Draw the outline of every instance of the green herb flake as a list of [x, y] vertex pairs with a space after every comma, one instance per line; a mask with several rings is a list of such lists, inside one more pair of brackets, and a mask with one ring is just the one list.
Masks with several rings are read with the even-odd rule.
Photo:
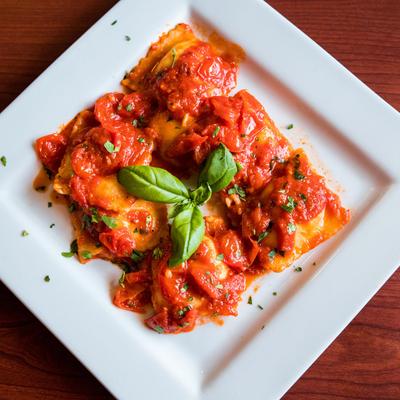
[[128, 112], [131, 112], [133, 109], [133, 105], [130, 103], [129, 103], [125, 106], [125, 110]]
[[224, 254], [221, 253], [217, 255], [216, 258], [217, 261], [221, 261], [224, 260]]
[[298, 169], [295, 169], [293, 175], [296, 180], [301, 180], [305, 179], [305, 175], [301, 173]]
[[287, 226], [287, 231], [290, 235], [291, 234], [295, 232], [297, 228], [295, 224], [291, 222], [289, 222]]
[[265, 309], [260, 305], [258, 303], [257, 307], [261, 310]]
[[48, 202], [48, 208], [51, 208], [52, 206], [52, 202]]
[[220, 126], [217, 126], [214, 130], [212, 134], [212, 137], [215, 138], [218, 134], [221, 128]]
[[236, 162], [237, 172], [240, 172], [243, 168], [243, 167], [240, 162]]
[[0, 160], [2, 165], [5, 167], [6, 167], [7, 163], [7, 159], [4, 155], [2, 156], [1, 156]]
[[45, 280], [43, 281], [47, 283], [48, 282], [50, 282], [50, 278], [49, 275], [47, 275], [43, 278]]
[[55, 224], [53, 223], [48, 227], [52, 228], [55, 227]]
[[249, 296], [248, 299], [247, 303], [251, 305], [253, 304], [252, 297], [253, 296]]
[[92, 257], [92, 255], [90, 251], [86, 250], [83, 251], [79, 254], [83, 257], [81, 258], [87, 259], [91, 259]]
[[299, 196], [304, 202], [308, 199], [307, 198], [305, 194], [301, 193], [300, 192]]
[[71, 214], [73, 212], [76, 211], [76, 203], [73, 202], [69, 205], [68, 209]]
[[291, 130], [289, 129], [293, 129], [294, 126], [291, 122], [291, 124], [287, 125], [286, 129]]
[[112, 26], [116, 24], [117, 22], [117, 20], [114, 20], [111, 24]]
[[121, 287], [125, 288], [125, 283], [124, 283], [125, 281], [126, 273], [124, 270], [121, 274], [120, 278], [119, 278], [118, 282]]
[[29, 234], [29, 232], [25, 230], [24, 229], [21, 233], [21, 236], [24, 237], [28, 236]]
[[138, 140], [139, 143], [144, 143], [145, 141], [146, 140], [142, 137], [138, 138]]
[[42, 186], [44, 185], [36, 187], [35, 186], [35, 190], [39, 192], [44, 192], [46, 190], [46, 186]]
[[298, 266], [299, 267], [295, 267], [294, 270], [296, 272], [302, 272], [303, 271], [302, 267]]
[[67, 258], [69, 258], [71, 257], [78, 252], [77, 240], [76, 239], [72, 241], [70, 245], [70, 251], [68, 252], [62, 252], [61, 255]]
[[268, 236], [269, 232], [270, 231], [265, 230], [267, 231], [265, 231], [258, 235], [257, 242], [260, 243]]
[[152, 255], [153, 259], [158, 260], [162, 258], [163, 254], [163, 250], [161, 248], [157, 247], [153, 249]]
[[246, 198], [246, 194], [245, 190], [238, 185], [236, 184], [234, 184], [234, 185], [232, 188], [228, 189], [228, 194], [230, 195], [237, 194], [241, 200], [244, 200]]
[[277, 296], [277, 292], [275, 290], [272, 294], [273, 296]]
[[130, 41], [131, 39], [131, 37], [127, 35], [125, 35], [125, 39], [126, 41]]
[[104, 144], [105, 149], [110, 153], [114, 153], [118, 152], [120, 148], [119, 147], [115, 147], [114, 144], [109, 141], [106, 141]]
[[185, 293], [188, 289], [189, 287], [188, 283], [185, 283], [180, 290], [181, 293]]
[[112, 217], [106, 215], [102, 215], [101, 218], [101, 219], [105, 224], [105, 225], [111, 229], [113, 229], [117, 227], [116, 219]]
[[136, 263], [138, 263], [143, 260], [144, 256], [145, 256], [144, 253], [141, 252], [137, 250], [133, 250], [133, 251], [130, 258]]
[[223, 289], [223, 285], [219, 283], [220, 284], [215, 285], [215, 288], [219, 289]]
[[268, 254], [268, 256], [272, 261], [276, 255], [276, 250], [272, 249], [274, 250], [271, 250]]
[[281, 205], [281, 208], [288, 212], [288, 213], [292, 213], [296, 206], [297, 206], [297, 202], [295, 201], [294, 201], [293, 197], [289, 196], [287, 198], [287, 203], [283, 205]]
[[164, 329], [160, 326], [158, 325], [154, 327], [153, 330], [155, 330], [157, 333], [162, 334], [164, 333]]
[[135, 119], [131, 121], [131, 124], [135, 127], [139, 126], [138, 125], [138, 121], [139, 120]]

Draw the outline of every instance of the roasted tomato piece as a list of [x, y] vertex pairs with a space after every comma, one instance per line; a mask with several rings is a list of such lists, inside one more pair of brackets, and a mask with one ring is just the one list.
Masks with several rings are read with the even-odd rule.
[[191, 152], [194, 150], [207, 140], [207, 137], [199, 135], [195, 133], [190, 133], [188, 134], [183, 134], [178, 137], [171, 145], [168, 149], [166, 153], [167, 156], [172, 158], [178, 156]]
[[291, 217], [287, 215], [282, 216], [284, 217], [278, 219], [275, 226], [277, 234], [278, 242], [278, 249], [285, 252], [293, 250], [295, 241], [295, 236], [296, 226], [293, 221]]
[[66, 136], [61, 133], [59, 134], [52, 134], [44, 136], [36, 140], [36, 144], [35, 145], [37, 153], [40, 159], [44, 166], [50, 170], [55, 173], [58, 169], [64, 156], [68, 141]]
[[243, 241], [238, 233], [232, 230], [228, 230], [228, 231], [219, 236], [218, 239], [221, 250], [224, 255], [224, 262], [233, 268], [237, 270], [242, 271], [246, 269], [248, 262], [245, 253], [244, 245]]
[[174, 314], [165, 307], [159, 312], [145, 321], [147, 326], [159, 333], [174, 334], [184, 332], [188, 332], [194, 329], [196, 323], [197, 313], [195, 310], [188, 310], [181, 319], [177, 319]]
[[[134, 92], [124, 96], [119, 103], [117, 107], [118, 114], [123, 117], [129, 119], [132, 123], [136, 124], [140, 127], [144, 120], [146, 120], [151, 116], [152, 112], [152, 107], [151, 98], [147, 95], [143, 93]], [[133, 122], [136, 118], [137, 122], [135, 123]]]
[[151, 297], [150, 289], [151, 277], [147, 270], [140, 270], [142, 271], [133, 272], [126, 274], [124, 282], [118, 287], [114, 296], [113, 302], [117, 307], [136, 312], [143, 313], [146, 305], [150, 303]]
[[226, 94], [233, 89], [236, 83], [237, 69], [237, 65], [226, 61], [215, 55], [209, 44], [201, 42], [185, 50], [172, 67], [164, 74], [155, 80], [155, 88], [161, 103], [165, 103], [167, 107], [173, 114], [175, 118], [179, 119], [183, 118], [185, 114], [196, 116], [201, 112], [203, 100], [211, 96]]
[[213, 301], [212, 309], [219, 314], [222, 315], [237, 315], [237, 306], [242, 294], [246, 287], [246, 281], [245, 276], [241, 273], [235, 274], [227, 278], [222, 284], [222, 291], [223, 295], [217, 300]]
[[269, 214], [264, 210], [258, 205], [251, 205], [242, 215], [242, 233], [243, 237], [248, 237], [258, 238], [262, 233], [266, 232], [271, 220]]
[[124, 227], [121, 228], [111, 229], [104, 232], [100, 233], [99, 238], [100, 242], [109, 250], [116, 256], [121, 257], [130, 257], [132, 253], [135, 248], [135, 241], [132, 235], [128, 229]]

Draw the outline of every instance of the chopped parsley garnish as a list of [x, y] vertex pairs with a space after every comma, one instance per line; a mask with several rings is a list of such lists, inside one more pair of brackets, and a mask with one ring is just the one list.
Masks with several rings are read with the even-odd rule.
[[281, 208], [288, 212], [288, 213], [292, 213], [296, 206], [297, 206], [297, 202], [292, 198], [294, 197], [288, 196], [287, 199], [287, 203], [283, 205], [281, 205]]
[[156, 332], [160, 334], [164, 333], [164, 329], [160, 326], [158, 325], [153, 328]]
[[106, 215], [102, 215], [101, 218], [102, 221], [111, 229], [113, 229], [117, 227], [116, 219], [112, 217], [110, 217]]
[[138, 138], [138, 140], [139, 143], [144, 143], [145, 141], [146, 140], [142, 137]]
[[50, 280], [49, 274], [48, 276], [47, 274], [44, 278], [45, 283], [46, 282], [49, 282]]
[[78, 249], [77, 242], [77, 240], [75, 240], [71, 242], [70, 247], [70, 251], [68, 252], [63, 252], [60, 254], [64, 257], [68, 258], [73, 257], [73, 255], [77, 253]]
[[217, 126], [214, 130], [212, 134], [212, 137], [215, 138], [218, 134], [221, 128], [219, 127], [221, 126]]
[[269, 232], [270, 231], [265, 230], [267, 231], [265, 231], [258, 235], [257, 242], [260, 243], [268, 236]]
[[133, 107], [131, 103], [128, 103], [125, 107], [126, 111], [131, 112], [133, 109]]
[[115, 147], [114, 144], [109, 141], [106, 141], [104, 144], [105, 149], [110, 153], [111, 153], [111, 154], [119, 151], [120, 147]]
[[21, 233], [21, 236], [24, 237], [28, 236], [29, 234], [30, 233], [25, 230], [24, 229]]
[[302, 272], [303, 269], [301, 269], [303, 268], [299, 266], [293, 269], [295, 270], [293, 271], [298, 272]]
[[125, 288], [125, 284], [124, 283], [125, 281], [126, 273], [127, 272], [123, 271], [118, 281], [119, 285], [124, 288]]
[[272, 294], [273, 296], [277, 296], [277, 292], [275, 290]]
[[86, 250], [82, 251], [81, 254], [82, 258], [87, 259], [91, 259], [92, 257], [92, 255], [90, 251]]
[[305, 177], [305, 175], [301, 173], [298, 169], [296, 169], [294, 170], [294, 174], [293, 174], [295, 179], [298, 180], [303, 180]]
[[131, 258], [135, 263], [139, 263], [144, 257], [144, 253], [141, 252], [137, 250], [133, 250], [132, 255], [131, 253]]
[[136, 119], [132, 120], [131, 124], [135, 127], [139, 126], [138, 125], [138, 121], [139, 120]]
[[1, 156], [0, 160], [3, 166], [6, 167], [7, 163], [7, 158], [5, 156]]
[[289, 222], [287, 226], [287, 232], [290, 234], [294, 233], [296, 230], [297, 229], [295, 224], [291, 222]]
[[111, 24], [112, 26], [116, 24], [117, 22], [117, 20], [114, 20]]
[[246, 198], [246, 194], [245, 190], [238, 185], [236, 184], [234, 184], [234, 186], [228, 190], [228, 193], [229, 195], [236, 194], [238, 195], [240, 199], [244, 200]]
[[183, 309], [179, 310], [178, 309], [178, 314], [180, 317], [184, 317], [185, 316], [187, 312], [191, 310], [191, 306], [189, 304], [187, 307], [186, 305]]
[[152, 255], [153, 259], [158, 260], [162, 258], [163, 254], [163, 250], [161, 248], [157, 247], [153, 249]]
[[180, 290], [180, 292], [184, 293], [188, 290], [189, 286], [188, 283], [185, 283]]
[[224, 258], [224, 254], [221, 253], [217, 255], [216, 258], [217, 261], [222, 261]]
[[216, 285], [215, 284], [215, 288], [219, 289], [223, 289], [223, 285], [220, 283]]
[[288, 124], [290, 125], [287, 125], [286, 129], [289, 129], [287, 130], [293, 129], [294, 125], [292, 124]]
[[72, 212], [76, 211], [76, 203], [72, 202], [69, 206], [68, 208], [70, 213], [72, 213]]
[[53, 228], [55, 225], [53, 222], [50, 226], [50, 228]]
[[52, 202], [48, 202], [48, 208], [51, 208], [52, 206]]
[[305, 196], [302, 192], [301, 194], [300, 192], [299, 197], [304, 201], [308, 200], [307, 199], [306, 194]]
[[243, 168], [244, 167], [240, 164], [242, 163], [236, 162], [237, 172], [240, 172]]
[[253, 304], [252, 300], [252, 296], [249, 296], [248, 299], [247, 303], [251, 305]]
[[94, 223], [99, 223], [100, 219], [100, 217], [98, 213], [98, 210], [94, 207], [90, 209], [91, 213], [92, 213], [91, 216], [91, 222]]
[[146, 222], [146, 227], [149, 227], [151, 225], [152, 219], [151, 215], [147, 215], [146, 217], [145, 224]]
[[130, 41], [131, 39], [131, 37], [127, 35], [125, 35], [125, 39], [126, 41]]
[[260, 305], [258, 303], [257, 307], [261, 310], [265, 309]]
[[171, 68], [174, 67], [175, 63], [176, 63], [176, 59], [177, 55], [175, 47], [174, 49], [173, 47], [171, 51], [172, 53], [172, 61]]
[[268, 254], [268, 256], [271, 260], [274, 259], [275, 255], [276, 257], [276, 250], [272, 249], [274, 250], [271, 250]]

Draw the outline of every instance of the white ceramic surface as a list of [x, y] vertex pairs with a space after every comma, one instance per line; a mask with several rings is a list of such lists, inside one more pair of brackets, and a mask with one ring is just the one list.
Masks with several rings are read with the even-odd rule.
[[[311, 40], [261, 0], [163, 0], [124, 1], [117, 4], [22, 93], [0, 116], [0, 154], [8, 158], [7, 168], [0, 167], [0, 271], [2, 280], [24, 303], [118, 399], [209, 400], [250, 398], [256, 400], [279, 399], [350, 321], [400, 264], [400, 248], [396, 239], [400, 222], [400, 156], [400, 115]], [[32, 191], [31, 182], [40, 166], [32, 147], [35, 138], [53, 131], [105, 92], [116, 89], [121, 76], [143, 56], [150, 43], [178, 22], [195, 23], [217, 31], [246, 49], [247, 57], [240, 70], [239, 88], [248, 88], [264, 105], [272, 117], [294, 143], [304, 143], [307, 152], [323, 172], [328, 171], [330, 186], [340, 190], [343, 203], [353, 210], [352, 221], [342, 232], [296, 263], [304, 268], [301, 274], [290, 268], [282, 274], [270, 274], [256, 283], [262, 287], [256, 293], [250, 288], [254, 306], [248, 305], [245, 296], [237, 318], [226, 318], [223, 328], [210, 324], [199, 327], [192, 333], [173, 336], [159, 335], [145, 328], [137, 315], [115, 308], [111, 302], [111, 289], [119, 275], [119, 270], [108, 262], [96, 261], [82, 267], [75, 259], [64, 259], [59, 252], [68, 250], [72, 232], [67, 211], [60, 205], [47, 209], [48, 195]], [[21, 238], [20, 231], [27, 229], [31, 235]], [[288, 131], [283, 128], [293, 122], [295, 129]], [[42, 281], [45, 275], [51, 276], [49, 284]], [[125, 34], [133, 38], [126, 42]]]

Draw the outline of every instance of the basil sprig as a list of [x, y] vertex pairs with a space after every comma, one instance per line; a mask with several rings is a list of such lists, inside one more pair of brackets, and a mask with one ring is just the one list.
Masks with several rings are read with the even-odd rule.
[[199, 176], [199, 183], [208, 183], [210, 186], [213, 192], [217, 192], [229, 185], [235, 175], [238, 171], [238, 169], [233, 156], [225, 145], [221, 143], [209, 156]]
[[177, 178], [164, 169], [150, 166], [135, 166], [137, 165], [123, 168], [118, 172], [118, 180], [120, 184], [122, 184], [129, 193], [145, 200], [162, 203], [177, 203], [189, 199], [189, 192], [185, 185]]
[[177, 178], [164, 169], [150, 166], [131, 166], [123, 168], [118, 172], [118, 181], [130, 194], [143, 199], [154, 202], [173, 204], [168, 213], [169, 218], [173, 220], [171, 228], [172, 250], [172, 255], [169, 261], [169, 266], [175, 266], [189, 259], [199, 246], [204, 236], [205, 228], [204, 219], [199, 207], [210, 199], [212, 192], [216, 192], [226, 187], [231, 181], [238, 170], [232, 153], [221, 143], [209, 156], [199, 176], [199, 185], [196, 189], [191, 191]]
[[198, 206], [193, 204], [190, 205], [190, 206], [181, 212], [174, 218], [171, 229], [171, 237], [173, 245], [172, 250], [172, 256], [169, 261], [169, 266], [174, 266], [179, 264], [190, 258], [190, 257], [198, 248], [203, 238], [205, 230], [205, 225], [203, 216]]

